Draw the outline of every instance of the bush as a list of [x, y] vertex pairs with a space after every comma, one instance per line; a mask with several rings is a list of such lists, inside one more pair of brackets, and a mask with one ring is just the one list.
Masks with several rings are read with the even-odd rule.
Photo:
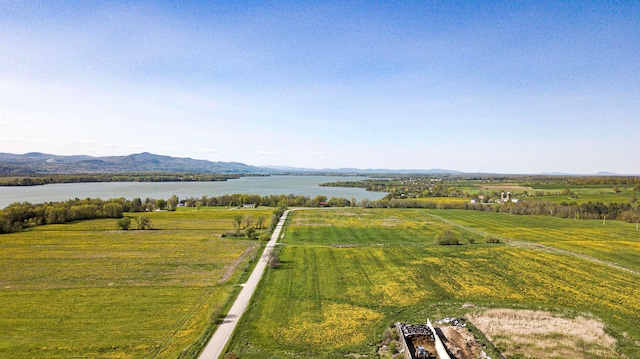
[[270, 253], [269, 251], [268, 260], [268, 264], [269, 268], [274, 269], [276, 269], [280, 267], [281, 263], [279, 256], [279, 250], [274, 249]]
[[500, 238], [493, 236], [490, 236], [486, 237], [486, 243], [501, 243]]
[[256, 229], [252, 226], [248, 226], [244, 231], [244, 235], [248, 238], [253, 240], [257, 240], [258, 238], [256, 231]]
[[148, 216], [143, 215], [141, 215], [143, 216], [135, 217], [137, 224], [137, 229], [142, 230], [148, 230], [152, 229], [151, 221]]
[[446, 229], [436, 236], [436, 243], [440, 245], [458, 245], [460, 244], [459, 240], [455, 237], [454, 233], [449, 229]]
[[233, 353], [227, 353], [226, 355], [225, 353], [224, 359], [238, 359], [237, 355]]
[[389, 349], [389, 353], [394, 354], [398, 352], [399, 344], [400, 344], [399, 342], [394, 340], [390, 342], [388, 347]]
[[222, 238], [229, 237], [243, 237], [245, 233], [233, 231], [225, 231], [221, 236]]
[[131, 224], [131, 218], [127, 217], [123, 217], [117, 221], [117, 228], [121, 230], [127, 230], [130, 228]]
[[396, 332], [394, 328], [392, 326], [391, 328], [387, 328], [384, 333], [384, 343], [388, 343], [395, 339], [393, 333]]

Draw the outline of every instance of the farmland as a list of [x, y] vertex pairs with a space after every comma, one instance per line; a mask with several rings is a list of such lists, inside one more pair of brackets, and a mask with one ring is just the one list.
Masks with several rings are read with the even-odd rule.
[[502, 192], [510, 192], [512, 197], [521, 200], [559, 204], [564, 203], [584, 204], [590, 202], [612, 203], [619, 204], [636, 203], [637, 197], [640, 192], [640, 180], [635, 177], [609, 176], [546, 176], [488, 175], [484, 176], [476, 175], [429, 175], [427, 176], [398, 176], [381, 179], [370, 179], [358, 181], [341, 181], [326, 183], [322, 185], [337, 187], [358, 187], [365, 188], [369, 191], [382, 191], [390, 193], [384, 199], [410, 199], [427, 198], [433, 202], [442, 203], [442, 199], [448, 198], [451, 203], [456, 203], [455, 199], [473, 199], [478, 202], [488, 203], [495, 202], [500, 198]]
[[241, 239], [220, 239], [221, 233], [233, 229], [231, 218], [239, 213], [270, 218], [271, 209], [242, 210], [206, 209], [182, 209], [175, 212], [155, 212], [145, 214], [151, 219], [153, 230], [117, 231], [115, 218], [76, 222], [71, 224], [38, 226], [28, 231], [0, 235], [0, 357], [29, 358], [107, 357], [112, 358], [175, 358], [181, 355], [192, 356], [199, 349], [192, 347], [219, 317], [228, 301], [237, 291], [235, 285], [241, 278], [253, 255], [260, 247], [258, 242]]
[[[531, 309], [547, 311], [571, 318], [587, 315], [602, 320], [607, 331], [615, 340], [615, 350], [631, 358], [640, 356], [640, 277], [637, 273], [640, 236], [632, 225], [620, 223], [601, 231], [594, 230], [602, 221], [579, 221], [546, 217], [522, 217], [470, 211], [444, 211], [417, 209], [360, 209], [300, 210], [291, 214], [280, 255], [282, 266], [266, 273], [251, 308], [242, 321], [229, 349], [243, 358], [292, 358], [296, 357], [335, 358], [350, 354], [374, 356], [385, 329], [395, 322], [423, 322], [429, 317], [459, 316], [492, 308]], [[512, 238], [519, 243], [538, 243], [564, 251], [540, 250], [534, 246], [485, 243], [484, 234]], [[466, 241], [461, 246], [437, 246], [433, 238], [447, 228]], [[584, 342], [584, 353], [601, 353], [602, 348]], [[613, 267], [605, 260], [632, 271]], [[537, 228], [532, 232], [521, 230], [528, 227]]]
[[490, 213], [459, 210], [441, 211], [430, 211], [426, 212], [443, 219], [452, 221], [463, 228], [471, 228], [478, 231], [518, 241], [537, 243], [552, 247], [586, 255], [616, 264], [640, 273], [640, 261], [637, 256], [640, 252], [640, 232], [636, 229], [636, 225], [618, 221], [576, 220], [535, 216], [517, 216], [501, 213]]

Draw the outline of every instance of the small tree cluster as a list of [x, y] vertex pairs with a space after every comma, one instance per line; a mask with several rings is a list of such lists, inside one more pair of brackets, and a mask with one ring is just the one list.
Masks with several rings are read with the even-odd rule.
[[[136, 225], [136, 229], [141, 230], [148, 230], [152, 229], [151, 221], [148, 217], [143, 215], [144, 216], [134, 217]], [[117, 221], [116, 225], [118, 229], [123, 230], [128, 230], [132, 227], [132, 222], [131, 217], [123, 217]]]
[[281, 261], [279, 257], [279, 250], [276, 249], [272, 249], [268, 254], [268, 259], [267, 261], [269, 268], [274, 269], [278, 269], [281, 265]]
[[439, 245], [459, 245], [460, 243], [458, 239], [453, 232], [449, 229], [446, 229], [436, 236], [436, 243]]

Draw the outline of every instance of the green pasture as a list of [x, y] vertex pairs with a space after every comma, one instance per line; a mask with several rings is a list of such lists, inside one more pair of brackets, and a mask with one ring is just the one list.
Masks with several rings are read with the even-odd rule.
[[[470, 311], [502, 307], [552, 310], [569, 316], [594, 315], [606, 323], [608, 332], [618, 340], [617, 349], [629, 357], [640, 357], [640, 321], [640, 276], [608, 265], [563, 252], [542, 251], [531, 247], [484, 243], [476, 228], [493, 235], [505, 235], [498, 229], [504, 219], [492, 212], [475, 218], [470, 212], [405, 209], [337, 209], [333, 210], [300, 210], [291, 213], [280, 254], [281, 267], [267, 271], [250, 307], [233, 338], [229, 350], [242, 358], [343, 358], [349, 354], [375, 357], [376, 345], [381, 341], [384, 330], [397, 321], [417, 323], [448, 316], [460, 316]], [[476, 243], [457, 246], [437, 246], [433, 238], [447, 227], [468, 238], [476, 235]], [[570, 230], [553, 218], [536, 218], [541, 228], [547, 227], [566, 239], [571, 238]], [[622, 266], [638, 267], [637, 260], [615, 255], [608, 259]], [[554, 235], [538, 241], [533, 233], [528, 241], [553, 242]], [[462, 227], [457, 224], [462, 213], [469, 213]], [[617, 243], [610, 246], [623, 251], [625, 244]], [[474, 221], [488, 221], [482, 227]], [[639, 249], [629, 249], [637, 257]], [[625, 228], [613, 227], [622, 232]], [[573, 224], [572, 220], [561, 220]]]
[[240, 239], [221, 239], [220, 234], [233, 228], [230, 218], [236, 213], [271, 216], [271, 210], [182, 209], [175, 212], [157, 212], [143, 214], [151, 218], [153, 230], [117, 231], [115, 219], [90, 220], [70, 224], [40, 226], [24, 232], [0, 235], [0, 358], [176, 358], [182, 355], [193, 356], [196, 349], [190, 348], [217, 321], [229, 299], [237, 293], [235, 285], [248, 267], [253, 253], [259, 250], [258, 242]]
[[586, 255], [606, 261], [640, 272], [640, 230], [633, 224], [618, 221], [588, 220], [578, 220], [544, 216], [521, 216], [502, 213], [491, 213], [478, 211], [458, 210], [439, 211], [435, 210], [426, 210], [425, 212], [440, 218], [454, 222], [463, 228], [470, 228], [481, 232], [519, 241], [538, 243], [561, 249]]
[[555, 194], [555, 195], [534, 196], [522, 198], [523, 200], [540, 201], [555, 203], [575, 203], [580, 204], [590, 202], [594, 203], [599, 202], [607, 204], [612, 203], [626, 204], [631, 202], [635, 206], [639, 202], [634, 202], [633, 198], [637, 201], [640, 195], [638, 193], [628, 192], [621, 193], [605, 192], [586, 193], [581, 191], [575, 192], [575, 196], [571, 197], [564, 195]]
[[[559, 183], [537, 183], [533, 184], [524, 182], [512, 181], [492, 181], [488, 182], [463, 181], [459, 182], [449, 182], [448, 185], [471, 195], [486, 194], [497, 196], [502, 192], [511, 192], [512, 196], [522, 200], [535, 201], [544, 201], [554, 203], [582, 203], [591, 202], [614, 203], [629, 203], [631, 198], [640, 196], [638, 192], [633, 191], [634, 185], [583, 185]], [[562, 194], [566, 190], [570, 191], [570, 194]]]

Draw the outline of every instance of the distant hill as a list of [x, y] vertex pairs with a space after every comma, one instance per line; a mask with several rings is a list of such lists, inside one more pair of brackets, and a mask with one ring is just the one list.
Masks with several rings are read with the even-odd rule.
[[[237, 162], [217, 162], [159, 155], [146, 152], [124, 156], [115, 156], [95, 157], [84, 155], [78, 155], [64, 156], [34, 152], [23, 154], [0, 153], [0, 175], [7, 176], [13, 175], [60, 174], [75, 174], [139, 172], [166, 172], [199, 173], [234, 174], [238, 175], [249, 174], [286, 174], [309, 175], [331, 174], [338, 175], [362, 175], [383, 174], [398, 175], [402, 174], [413, 175], [456, 175], [473, 174], [455, 170], [441, 169], [368, 169], [346, 168], [329, 169], [301, 168], [286, 166], [267, 166], [261, 167], [248, 165]], [[575, 174], [555, 172], [538, 174], [549, 176], [580, 176]], [[594, 176], [618, 176], [618, 174], [607, 172], [599, 172]]]
[[464, 172], [454, 170], [438, 169], [396, 169], [398, 170], [390, 169], [368, 169], [346, 168], [330, 169], [326, 168], [322, 169], [306, 168], [300, 168], [285, 166], [265, 166], [267, 168], [281, 172], [307, 174], [328, 174], [351, 175], [389, 174], [447, 174], [451, 175], [460, 174], [464, 174]]
[[0, 153], [0, 174], [6, 175], [17, 174], [49, 174], [107, 173], [130, 172], [206, 172], [226, 174], [268, 174], [278, 172], [271, 169], [252, 166], [235, 162], [216, 162], [186, 158], [182, 158], [158, 155], [145, 152], [143, 153], [123, 156], [94, 157], [85, 155], [69, 156], [63, 156], [34, 152], [23, 154]]

